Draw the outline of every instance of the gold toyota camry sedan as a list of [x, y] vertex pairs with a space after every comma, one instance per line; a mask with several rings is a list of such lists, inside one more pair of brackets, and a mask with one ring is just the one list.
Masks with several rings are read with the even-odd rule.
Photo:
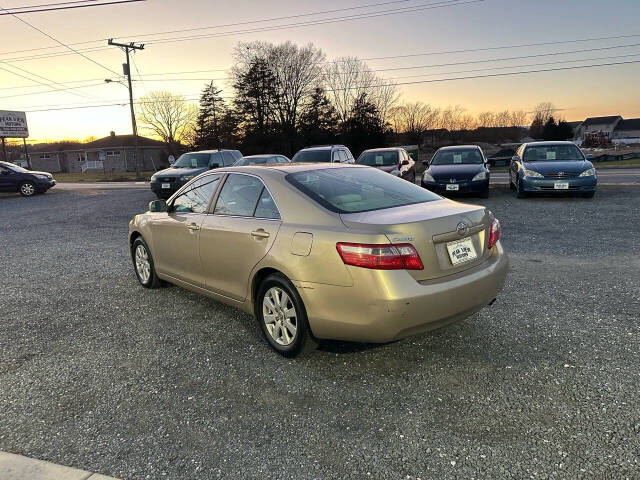
[[369, 342], [388, 342], [437, 328], [468, 317], [493, 301], [503, 286], [509, 263], [500, 242], [500, 223], [487, 208], [454, 202], [371, 167], [340, 164], [289, 164], [224, 168], [202, 174], [185, 185], [168, 200], [151, 201], [148, 212], [138, 215], [130, 222], [129, 245], [137, 278], [145, 288], [159, 287], [164, 280], [237, 307], [256, 317], [269, 344], [280, 354], [292, 357], [323, 339]]

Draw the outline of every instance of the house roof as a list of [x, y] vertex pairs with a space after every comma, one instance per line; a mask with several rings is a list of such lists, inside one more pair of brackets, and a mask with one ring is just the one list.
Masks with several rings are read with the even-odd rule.
[[[111, 135], [106, 137], [87, 143], [82, 146], [83, 149], [107, 148], [128, 147], [134, 147], [134, 135]], [[140, 136], [138, 136], [139, 144], [140, 147], [164, 147], [165, 145], [163, 142]]]
[[586, 119], [582, 124], [586, 126], [591, 125], [595, 125], [610, 124], [622, 119], [622, 117], [618, 115], [613, 116], [591, 117]]
[[621, 120], [616, 127], [615, 130], [618, 131], [640, 130], [640, 118], [633, 118], [635, 119], [631, 119]]
[[45, 143], [32, 145], [28, 147], [28, 151], [35, 154], [40, 153], [51, 153], [67, 151], [81, 149], [83, 144], [71, 142], [56, 142], [54, 143]]

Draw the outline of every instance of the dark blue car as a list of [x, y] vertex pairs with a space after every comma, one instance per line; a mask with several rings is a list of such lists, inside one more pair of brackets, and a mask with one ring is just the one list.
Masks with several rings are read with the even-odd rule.
[[466, 146], [454, 146], [440, 148], [434, 155], [430, 162], [423, 162], [429, 166], [424, 173], [421, 182], [422, 187], [439, 194], [449, 195], [454, 194], [467, 194], [476, 195], [487, 199], [489, 195], [489, 188], [490, 174], [486, 159], [480, 147], [473, 145]]
[[11, 163], [4, 162], [0, 162], [0, 192], [18, 192], [27, 198], [39, 193], [44, 193], [57, 183], [49, 172], [30, 171]]
[[593, 197], [595, 193], [597, 182], [596, 170], [593, 165], [576, 145], [571, 142], [534, 142], [521, 145], [512, 159], [509, 172], [511, 189], [516, 191], [520, 199], [531, 193], [576, 193], [588, 198]]

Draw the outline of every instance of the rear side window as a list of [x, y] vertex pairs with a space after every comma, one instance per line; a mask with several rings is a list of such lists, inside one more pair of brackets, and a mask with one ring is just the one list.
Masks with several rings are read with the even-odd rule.
[[218, 165], [218, 167], [223, 166], [223, 158], [220, 152], [216, 152], [216, 153], [211, 154], [210, 162], [209, 166], [213, 166]]
[[195, 181], [186, 187], [184, 191], [173, 200], [173, 211], [180, 213], [204, 213], [220, 181], [221, 175], [208, 175]]
[[316, 163], [320, 162], [327, 163], [331, 162], [331, 149], [322, 149], [320, 150], [302, 150], [297, 153], [292, 160], [294, 162], [305, 162]]
[[236, 159], [230, 151], [223, 151], [221, 153], [223, 160], [223, 165], [225, 166], [229, 166], [233, 164], [236, 160]]
[[273, 219], [280, 219], [280, 215], [276, 205], [268, 190], [264, 187], [258, 202], [255, 212], [254, 216], [258, 218]]
[[217, 201], [214, 213], [221, 215], [242, 216], [249, 217], [253, 216], [262, 193], [264, 186], [260, 179], [248, 175], [230, 174], [224, 184]]
[[411, 183], [376, 169], [364, 168], [332, 168], [288, 174], [285, 178], [294, 186], [321, 205], [334, 212], [341, 213], [355, 213], [378, 210], [438, 200], [440, 197]]

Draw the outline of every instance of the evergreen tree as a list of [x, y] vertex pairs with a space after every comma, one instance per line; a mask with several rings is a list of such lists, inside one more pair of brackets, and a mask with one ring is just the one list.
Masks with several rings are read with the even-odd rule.
[[200, 149], [209, 148], [218, 148], [223, 146], [223, 133], [221, 129], [222, 120], [226, 113], [227, 108], [221, 95], [222, 90], [214, 86], [213, 82], [206, 85], [201, 95], [200, 104], [196, 127], [195, 146]]
[[305, 145], [333, 143], [336, 141], [337, 133], [337, 126], [339, 122], [338, 116], [335, 109], [328, 98], [324, 89], [320, 87], [316, 87], [310, 98], [309, 104], [305, 108], [300, 117], [299, 124], [300, 134]]
[[365, 149], [382, 146], [386, 145], [386, 137], [387, 131], [376, 106], [368, 98], [366, 94], [361, 94], [356, 100], [351, 110], [349, 118], [343, 123], [345, 143], [350, 147], [354, 154], [359, 154]]
[[545, 124], [543, 119], [541, 115], [537, 114], [534, 118], [530, 127], [529, 132], [530, 136], [535, 139], [539, 139], [543, 137], [543, 132]]
[[556, 140], [557, 132], [557, 125], [555, 120], [553, 116], [550, 116], [543, 128], [542, 136], [544, 140]]

